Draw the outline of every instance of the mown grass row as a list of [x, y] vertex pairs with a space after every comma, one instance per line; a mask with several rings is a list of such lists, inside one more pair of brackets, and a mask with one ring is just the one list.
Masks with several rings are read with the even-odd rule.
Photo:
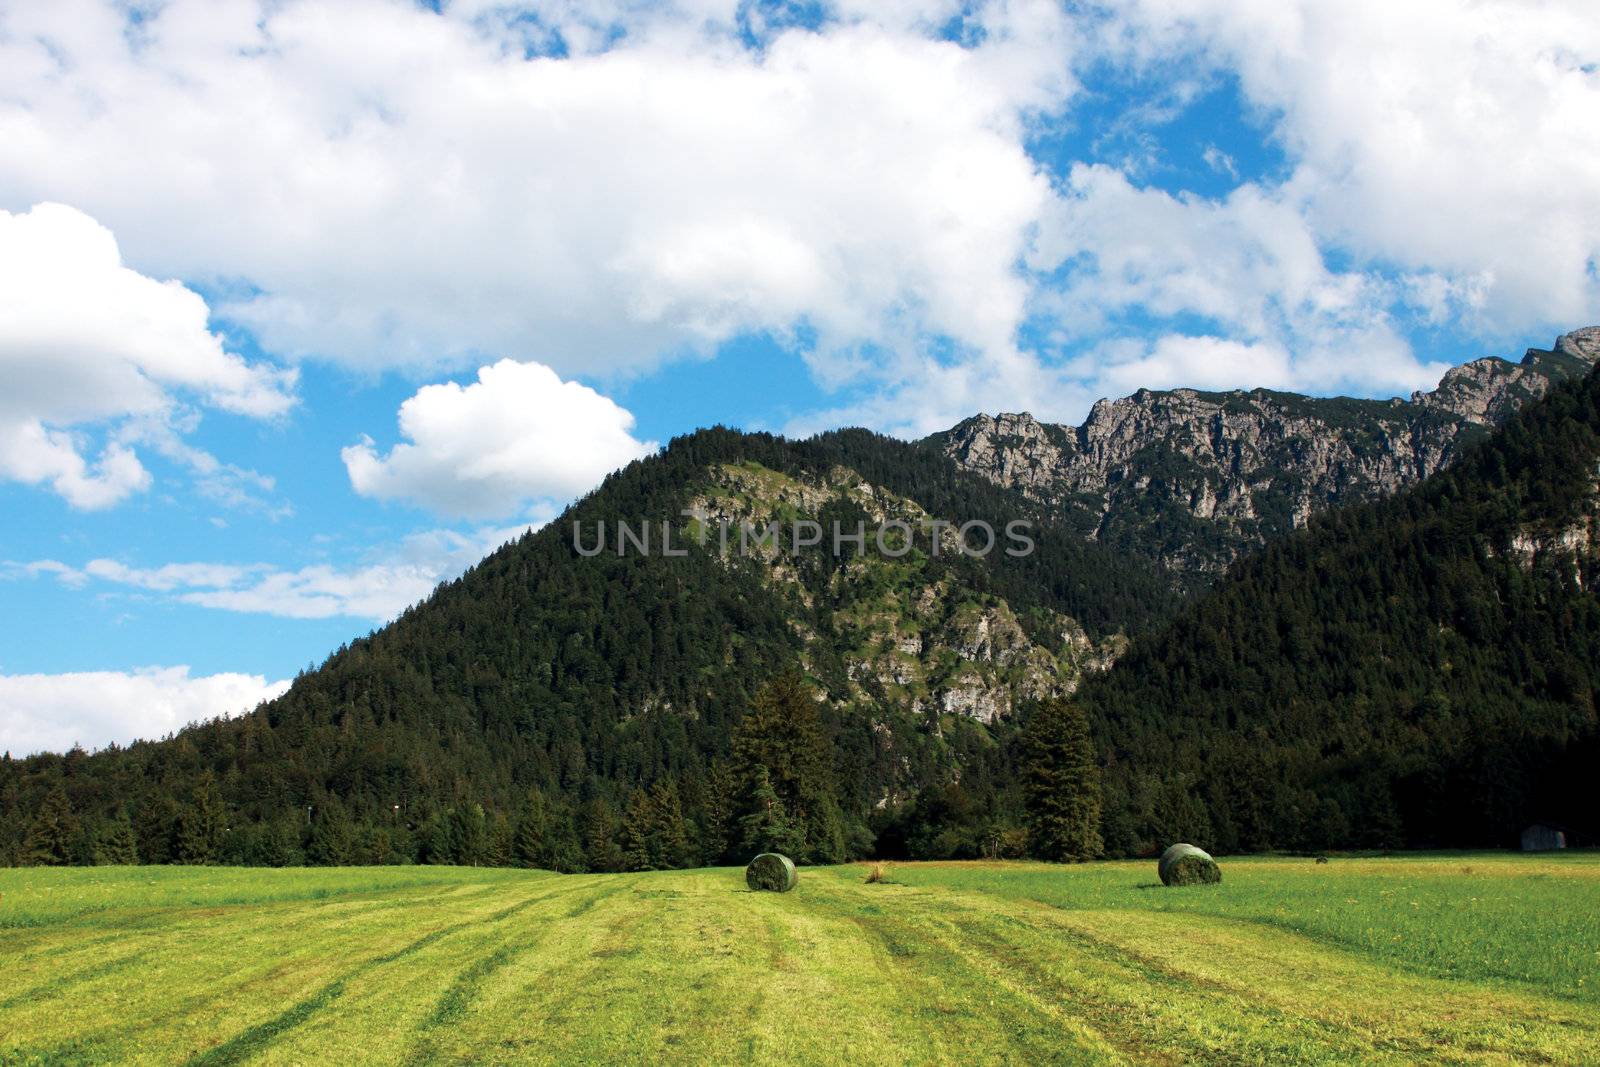
[[[749, 894], [737, 870], [578, 877], [478, 870], [302, 872], [325, 896], [305, 895], [294, 873], [260, 872], [262, 900], [222, 903], [245, 890], [218, 872], [185, 872], [99, 871], [99, 894], [122, 882], [125, 908], [61, 906], [27, 898], [50, 889], [36, 874], [23, 892], [0, 871], [0, 904], [35, 918], [0, 930], [0, 1063], [757, 1063], [1586, 1062], [1600, 1027], [1600, 1007], [1567, 971], [1579, 962], [1481, 969], [1469, 946], [1474, 916], [1509, 914], [1530, 875], [1545, 874], [1561, 911], [1547, 918], [1533, 947], [1584, 932], [1600, 877], [1597, 858], [1549, 867], [1451, 856], [1367, 871], [1334, 863], [1303, 877], [1291, 861], [1233, 861], [1223, 886], [1169, 892], [1139, 888], [1150, 876], [1143, 866], [899, 865], [884, 884], [865, 885], [861, 867], [808, 870], [793, 894]], [[1465, 894], [1479, 905], [1457, 910], [1431, 950], [1406, 959], [1392, 943], [1368, 945], [1314, 909], [1302, 930], [1278, 910], [1346, 892], [1358, 877]], [[1374, 883], [1353, 899], [1351, 922], [1415, 922]], [[1432, 955], [1465, 952], [1444, 976]], [[1493, 869], [1464, 877], [1464, 862]]]

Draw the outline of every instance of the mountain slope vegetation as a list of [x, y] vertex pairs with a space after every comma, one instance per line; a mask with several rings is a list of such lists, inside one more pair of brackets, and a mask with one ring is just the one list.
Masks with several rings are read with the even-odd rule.
[[[1005, 772], [1012, 694], [1069, 685], [1127, 630], [1154, 624], [1176, 604], [1154, 572], [1042, 521], [1032, 531], [1038, 550], [1024, 558], [916, 550], [892, 559], [846, 545], [844, 554], [785, 549], [743, 557], [698, 544], [683, 512], [694, 507], [755, 524], [802, 513], [831, 525], [941, 516], [955, 522], [1040, 520], [1038, 507], [914, 446], [855, 430], [797, 443], [713, 428], [674, 441], [664, 453], [621, 470], [554, 524], [498, 551], [382, 630], [341, 649], [279, 699], [244, 717], [202, 723], [166, 741], [0, 762], [0, 853], [11, 862], [91, 862], [135, 855], [144, 862], [517, 862], [565, 869], [676, 866], [733, 856], [759, 768], [738, 757], [740, 730], [765, 683], [800, 665], [818, 707], [813, 741], [825, 749], [826, 782], [785, 798], [808, 829], [801, 855], [835, 860], [870, 851], [887, 824], [902, 841], [943, 810], [936, 803], [912, 820], [910, 798], [936, 795], [959, 778], [981, 803], [964, 812], [961, 832], [923, 851], [971, 852], [1017, 822]], [[572, 526], [676, 524], [679, 555], [605, 552], [580, 556]]]
[[[386, 627], [341, 649], [257, 712], [126, 747], [0, 759], [0, 862], [472, 863], [602, 871], [696, 865], [780, 847], [814, 863], [872, 854], [929, 858], [1017, 855], [1027, 848], [1022, 730], [1039, 702], [1070, 695], [1088, 716], [1104, 786], [1100, 837], [1112, 854], [1141, 854], [1183, 837], [1215, 850], [1499, 844], [1532, 818], [1593, 828], [1596, 807], [1579, 786], [1595, 756], [1600, 614], [1596, 601], [1600, 443], [1596, 375], [1560, 384], [1422, 485], [1382, 502], [1308, 516], [1304, 529], [1231, 566], [1214, 591], [1182, 606], [1160, 559], [1086, 536], [1056, 505], [955, 465], [940, 450], [850, 429], [799, 442], [717, 428], [692, 434], [613, 476], [549, 527], [504, 547]], [[1028, 522], [1032, 553], [968, 555], [938, 532], [902, 552], [847, 542], [839, 553], [780, 542], [724, 554], [711, 528], [807, 519], [849, 530], [897, 523]], [[617, 522], [653, 529], [657, 551], [618, 551]], [[603, 552], [586, 554], [601, 522], [614, 534]], [[671, 524], [676, 554], [660, 552], [661, 523]]]
[[1271, 848], [1501, 844], [1535, 818], [1589, 829], [1600, 825], [1591, 775], [1600, 751], [1600, 596], [1600, 371], [1557, 387], [1444, 472], [1396, 498], [1314, 517], [1306, 529], [1235, 565], [1211, 594], [1188, 606], [1168, 628], [1139, 637], [1112, 670], [1088, 683], [1079, 695], [1095, 721], [1108, 772], [1107, 843], [1115, 851], [1143, 851], [1175, 837], [1210, 843], [1225, 851]]
[[1099, 401], [1080, 427], [1042, 423], [1028, 414], [978, 415], [923, 442], [963, 467], [1049, 506], [1059, 519], [1088, 538], [1161, 565], [1180, 589], [1198, 593], [1214, 583], [1232, 560], [1303, 526], [1314, 513], [1387, 497], [1438, 472], [1556, 384], [1585, 375], [1600, 357], [1600, 327], [1590, 327], [1558, 337], [1550, 350], [1529, 349], [1518, 363], [1489, 356], [1451, 369], [1435, 389], [1401, 401], [1307, 396], [1269, 390], [1207, 392], [1190, 389], [1143, 390], [1122, 399]]

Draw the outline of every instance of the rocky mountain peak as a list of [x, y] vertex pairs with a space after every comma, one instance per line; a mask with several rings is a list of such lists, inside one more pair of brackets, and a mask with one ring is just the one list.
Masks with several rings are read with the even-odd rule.
[[1081, 426], [1047, 424], [1026, 413], [976, 416], [925, 442], [968, 469], [1050, 506], [1088, 538], [1154, 559], [1168, 567], [1179, 587], [1206, 584], [1242, 551], [1298, 527], [1320, 509], [1383, 497], [1427, 477], [1559, 381], [1587, 371], [1600, 357], [1600, 326], [1563, 334], [1551, 350], [1531, 350], [1519, 363], [1490, 356], [1450, 369], [1434, 390], [1416, 392], [1407, 400], [1316, 398], [1263, 390], [1214, 393], [1189, 389], [1149, 390], [1096, 402]]
[[1600, 362], [1600, 326], [1590, 326], [1566, 334], [1559, 338], [1554, 347], [1554, 351], [1593, 363]]

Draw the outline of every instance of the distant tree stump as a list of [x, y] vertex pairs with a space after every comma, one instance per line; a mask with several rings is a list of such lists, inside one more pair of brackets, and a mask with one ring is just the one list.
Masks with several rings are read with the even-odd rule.
[[1220, 868], [1209, 854], [1195, 846], [1185, 843], [1171, 845], [1163, 854], [1158, 863], [1158, 872], [1163, 885], [1178, 886], [1219, 883], [1221, 879]]
[[797, 880], [796, 868], [788, 857], [775, 853], [764, 853], [755, 857], [746, 868], [746, 879], [748, 887], [753, 891], [788, 892], [795, 887]]

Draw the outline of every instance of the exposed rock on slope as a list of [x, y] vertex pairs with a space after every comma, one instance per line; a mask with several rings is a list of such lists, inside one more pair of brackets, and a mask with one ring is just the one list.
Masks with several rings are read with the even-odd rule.
[[1162, 562], [1181, 586], [1205, 585], [1243, 551], [1304, 525], [1309, 516], [1326, 508], [1387, 496], [1441, 469], [1557, 381], [1580, 375], [1600, 357], [1600, 326], [1564, 334], [1549, 351], [1530, 349], [1519, 364], [1488, 357], [1451, 369], [1434, 391], [1386, 401], [1309, 397], [1265, 390], [1218, 393], [1185, 389], [1138, 392], [1124, 399], [1099, 401], [1080, 427], [1044, 424], [1027, 414], [979, 415], [926, 441], [969, 470], [1052, 506], [1087, 537]]
[[[826, 675], [826, 661], [836, 657], [843, 668], [843, 687], [836, 697], [915, 717], [938, 730], [940, 715], [961, 715], [990, 724], [1011, 714], [1019, 701], [1057, 691], [1071, 691], [1086, 671], [1104, 668], [1125, 643], [1119, 635], [1094, 643], [1076, 620], [1048, 611], [1049, 625], [1029, 635], [1006, 600], [992, 594], [963, 588], [929, 567], [921, 551], [894, 560], [871, 552], [838, 559], [825, 552], [796, 557], [771, 544], [753, 546], [761, 560], [760, 572], [791, 604], [791, 617], [800, 621], [810, 670]], [[870, 525], [899, 520], [918, 527], [930, 517], [914, 502], [869, 483], [855, 472], [839, 466], [820, 476], [796, 477], [749, 462], [712, 467], [710, 484], [693, 498], [691, 509], [712, 524], [763, 526], [796, 515], [821, 516], [837, 505], [857, 507]], [[955, 553], [954, 534], [946, 530], [945, 552]]]

